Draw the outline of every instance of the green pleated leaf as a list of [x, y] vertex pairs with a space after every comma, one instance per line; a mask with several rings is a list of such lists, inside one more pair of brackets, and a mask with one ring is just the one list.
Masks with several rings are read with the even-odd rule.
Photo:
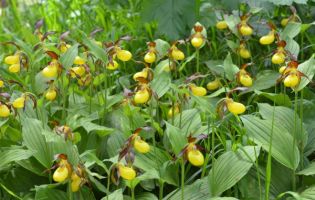
[[27, 159], [32, 156], [32, 151], [23, 149], [9, 149], [0, 152], [0, 161], [1, 159], [0, 166], [0, 170], [8, 164], [12, 162], [14, 162]]
[[315, 173], [315, 162], [310, 163], [307, 167], [306, 167], [302, 170], [297, 173], [297, 174], [302, 175], [307, 175], [305, 176], [314, 175]]
[[253, 146], [247, 146], [236, 151], [237, 152], [230, 151], [223, 154], [217, 159], [209, 173], [209, 177], [208, 178], [210, 186], [211, 196], [216, 197], [214, 196], [219, 196], [225, 191], [235, 185], [242, 177], [246, 175], [254, 163], [260, 152], [260, 148]]
[[[179, 114], [175, 116], [174, 122], [174, 126], [179, 127], [181, 131], [187, 138], [189, 135], [193, 135], [193, 133], [197, 131], [202, 124], [201, 122], [200, 113], [197, 109], [192, 109], [188, 110], [184, 110], [181, 115]], [[173, 120], [171, 119], [170, 119], [169, 122]]]
[[270, 100], [273, 101], [278, 105], [289, 107], [293, 106], [292, 105], [291, 100], [288, 95], [281, 93], [271, 93], [263, 92], [256, 90], [254, 91], [257, 95], [265, 97]]
[[67, 50], [60, 58], [60, 61], [62, 65], [65, 69], [68, 69], [72, 67], [75, 57], [78, 55], [78, 48], [79, 44], [75, 44]]
[[301, 90], [311, 81], [314, 76], [315, 70], [315, 61], [314, 57], [315, 55], [313, 54], [310, 59], [302, 63], [298, 66], [298, 71], [302, 72], [305, 76], [302, 76], [299, 85], [295, 88], [293, 89], [297, 92]]
[[[210, 198], [210, 194], [208, 180], [207, 178], [202, 178], [204, 179], [199, 179], [194, 182], [194, 183], [190, 185], [186, 185], [184, 188], [184, 199], [195, 200], [209, 200]], [[181, 190], [179, 189], [176, 190], [166, 196], [163, 200], [177, 200], [181, 199]]]
[[[235, 152], [230, 151], [223, 154], [216, 161], [213, 168], [210, 171], [209, 176], [202, 179], [196, 180], [193, 184], [189, 185], [185, 185], [184, 190], [184, 199], [195, 200], [206, 200], [219, 199], [223, 197], [216, 197], [234, 185], [244, 176], [245, 176], [252, 166], [255, 161], [255, 150], [258, 157], [260, 148], [252, 146], [246, 146], [245, 148], [239, 149]], [[163, 199], [167, 200], [176, 200], [181, 199], [181, 190], [177, 189], [169, 194]], [[227, 199], [233, 199], [235, 198], [229, 197], [224, 197]]]
[[140, 200], [158, 200], [158, 199], [154, 194], [147, 192], [142, 192], [142, 193], [135, 196], [135, 199]]
[[280, 124], [292, 135], [293, 138], [294, 134], [294, 131], [298, 143], [302, 144], [306, 144], [307, 140], [307, 136], [306, 132], [302, 126], [301, 128], [301, 121], [299, 117], [300, 116], [295, 116], [295, 112], [291, 109], [286, 107], [278, 106], [274, 107], [268, 104], [264, 103], [259, 103], [258, 105], [259, 109], [259, 113], [261, 114], [264, 119], [272, 120], [273, 113], [274, 111], [274, 115], [275, 125]]
[[159, 148], [151, 146], [150, 150], [149, 152], [145, 154], [137, 153], [135, 159], [134, 166], [135, 166], [145, 171], [150, 171], [148, 170], [154, 169], [159, 170], [163, 164], [164, 163], [171, 159], [171, 158], [167, 152]]
[[225, 59], [223, 65], [223, 66], [227, 79], [231, 81], [235, 79], [236, 75], [236, 74], [239, 70], [239, 68], [235, 65], [233, 63], [230, 53], [229, 53]]
[[253, 85], [247, 90], [244, 93], [250, 92], [256, 90], [262, 90], [270, 88], [276, 85], [277, 78], [279, 77], [279, 73], [271, 70], [264, 70], [259, 72], [253, 81]]
[[94, 39], [90, 39], [86, 37], [85, 33], [81, 32], [82, 38], [82, 42], [89, 48], [89, 52], [95, 56], [95, 57], [99, 59], [105, 63], [107, 63], [108, 58], [107, 54], [104, 49], [99, 46], [95, 43]]
[[287, 43], [286, 47], [284, 48], [297, 58], [300, 50], [300, 46], [299, 45], [296, 41], [289, 37], [286, 37], [285, 40]]
[[285, 37], [293, 38], [299, 34], [301, 30], [301, 23], [291, 22], [289, 23], [288, 23], [284, 29], [280, 34], [280, 37], [283, 39], [287, 38]]
[[157, 94], [158, 98], [161, 98], [167, 91], [168, 93], [171, 83], [171, 78], [169, 73], [166, 72], [156, 75], [151, 84], [151, 89]]
[[64, 192], [60, 190], [47, 188], [41, 188], [36, 191], [35, 200], [50, 200], [54, 199], [63, 200], [68, 200], [67, 194]]
[[67, 141], [62, 137], [50, 131], [44, 129], [42, 124], [39, 120], [26, 118], [22, 122], [22, 127], [23, 140], [26, 147], [33, 152], [33, 155], [44, 167], [49, 168], [51, 167], [53, 163], [54, 155], [59, 154], [67, 154], [69, 160], [73, 165], [77, 165], [79, 161], [79, 156], [77, 150], [71, 141]]
[[122, 189], [117, 189], [119, 190], [116, 190], [113, 192], [107, 197], [107, 196], [102, 198], [101, 200], [120, 200], [124, 199], [123, 196]]
[[169, 43], [165, 41], [160, 39], [156, 39], [154, 42], [156, 43], [156, 47], [155, 48], [157, 52], [157, 61], [158, 61], [162, 58], [166, 56], [167, 56], [168, 52], [169, 47], [170, 49], [170, 45]]
[[166, 122], [165, 121], [166, 125], [166, 134], [171, 144], [173, 150], [176, 155], [178, 155], [183, 148], [184, 148], [187, 143], [187, 139], [185, 133], [182, 132], [181, 129], [178, 128]]
[[280, 124], [275, 123], [272, 125], [272, 120], [263, 120], [259, 118], [252, 115], [245, 115], [241, 117], [242, 121], [244, 124], [246, 131], [246, 133], [253, 142], [259, 145], [261, 145], [264, 150], [269, 151], [271, 131], [273, 134], [272, 145], [271, 150], [272, 150], [271, 154], [273, 158], [287, 167], [291, 169], [296, 169], [299, 163], [299, 151], [296, 145], [293, 144], [293, 139], [290, 133]]

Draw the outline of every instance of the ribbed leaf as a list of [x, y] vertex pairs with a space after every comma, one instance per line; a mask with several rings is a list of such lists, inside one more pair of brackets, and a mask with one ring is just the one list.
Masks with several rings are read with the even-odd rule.
[[279, 73], [276, 72], [271, 70], [262, 70], [264, 71], [260, 71], [257, 75], [256, 78], [253, 82], [253, 84], [249, 89], [245, 91], [245, 93], [250, 92], [256, 90], [262, 90], [270, 88], [276, 85], [276, 81], [279, 76]]
[[305, 176], [314, 175], [315, 173], [315, 162], [314, 162], [310, 164], [306, 167], [306, 168], [297, 173], [297, 174], [302, 175], [307, 175]]
[[169, 43], [165, 41], [160, 39], [156, 39], [154, 42], [156, 43], [156, 47], [155, 48], [157, 52], [157, 61], [159, 60], [168, 54], [168, 49], [170, 48], [170, 44]]
[[305, 76], [302, 76], [299, 84], [296, 89], [295, 87], [294, 89], [296, 92], [301, 90], [311, 81], [314, 76], [315, 70], [315, 61], [314, 57], [315, 55], [312, 55], [310, 59], [302, 63], [298, 66], [298, 71], [302, 72]]
[[288, 95], [281, 93], [277, 94], [279, 93], [272, 93], [262, 92], [260, 91], [256, 90], [254, 91], [257, 95], [266, 97], [266, 98], [271, 100], [272, 101], [273, 101], [278, 105], [289, 107], [291, 107], [292, 104], [290, 99]]
[[[212, 168], [209, 174], [209, 176], [202, 179], [196, 180], [193, 184], [185, 186], [184, 191], [184, 199], [195, 200], [205, 200], [221, 198], [222, 197], [216, 197], [226, 190], [230, 188], [234, 185], [249, 171], [255, 160], [255, 150], [258, 157], [260, 148], [252, 146], [247, 146], [242, 149], [239, 149], [235, 152], [230, 151], [223, 154], [216, 161], [214, 165], [214, 169]], [[163, 199], [167, 200], [176, 200], [181, 199], [181, 190], [177, 189], [168, 195]], [[225, 197], [228, 199], [234, 199], [229, 197]]]
[[183, 148], [184, 148], [187, 143], [186, 135], [178, 128], [166, 122], [166, 134], [171, 144], [173, 150], [176, 155], [178, 155]]
[[291, 22], [287, 24], [287, 25], [281, 33], [280, 36], [283, 39], [287, 38], [285, 37], [293, 38], [298, 35], [301, 29], [301, 23]]
[[68, 198], [66, 193], [60, 190], [47, 188], [39, 188], [41, 189], [37, 190], [35, 197], [35, 200], [50, 200], [54, 199], [63, 200], [67, 200]]
[[[184, 199], [195, 200], [209, 200], [210, 196], [209, 186], [207, 178], [202, 178], [204, 179], [199, 179], [194, 182], [194, 183], [190, 185], [186, 185], [184, 189]], [[182, 190], [178, 189], [176, 190], [165, 197], [164, 200], [177, 200], [181, 199], [181, 191]]]
[[22, 122], [23, 129], [22, 130], [24, 143], [27, 148], [32, 151], [34, 156], [44, 167], [49, 168], [52, 166], [52, 162], [54, 157], [54, 155], [64, 153], [62, 154], [67, 154], [69, 160], [73, 165], [77, 165], [79, 160], [79, 156], [77, 150], [70, 141], [65, 141], [65, 139], [58, 135], [47, 130], [43, 129], [41, 122], [35, 119], [26, 118]]
[[230, 53], [229, 53], [225, 59], [223, 65], [225, 73], [225, 75], [229, 81], [230, 79], [231, 81], [235, 79], [236, 75], [236, 74], [239, 70], [239, 68], [235, 65], [233, 63]]
[[32, 156], [32, 152], [30, 150], [20, 149], [10, 149], [0, 152], [0, 161], [1, 159], [0, 166], [0, 170], [8, 164], [12, 162], [20, 161], [21, 160], [27, 159]]
[[60, 61], [62, 65], [65, 69], [68, 69], [72, 67], [75, 57], [78, 55], [78, 47], [79, 45], [77, 44], [75, 44], [71, 47], [61, 56]]
[[269, 151], [270, 141], [271, 132], [273, 131], [272, 145], [271, 151], [272, 149], [272, 156], [279, 162], [291, 169], [296, 169], [298, 165], [299, 161], [299, 152], [297, 146], [293, 144], [293, 139], [290, 133], [283, 127], [279, 124], [274, 123], [272, 126], [272, 120], [263, 120], [257, 117], [250, 115], [245, 115], [241, 117], [243, 122], [246, 129], [246, 133], [253, 142], [259, 145], [261, 145], [264, 150]]
[[221, 195], [225, 191], [230, 188], [238, 182], [242, 177], [246, 175], [252, 166], [256, 159], [256, 158], [259, 154], [260, 149], [258, 147], [250, 146], [245, 147], [236, 151], [237, 152], [230, 151], [223, 154], [217, 159], [212, 168], [209, 174], [209, 180], [211, 195], [215, 197]]
[[274, 107], [268, 104], [264, 103], [259, 103], [258, 105], [259, 109], [259, 113], [261, 114], [263, 118], [268, 120], [272, 120], [273, 113], [274, 111], [274, 115], [275, 125], [281, 124], [292, 136], [293, 137], [294, 136], [294, 132], [296, 132], [295, 135], [298, 143], [306, 144], [307, 138], [307, 136], [305, 131], [301, 125], [301, 121], [299, 117], [295, 115], [294, 110], [291, 109], [286, 107], [278, 106]]
[[171, 82], [170, 74], [166, 72], [159, 74], [153, 79], [153, 80], [151, 84], [151, 89], [157, 94], [158, 98], [160, 98], [169, 90]]
[[[185, 134], [186, 137], [198, 130], [198, 128], [202, 125], [199, 111], [196, 109], [191, 109], [189, 110], [184, 110], [181, 117], [180, 114], [176, 115], [174, 121], [174, 126], [175, 126], [181, 129], [182, 134]], [[170, 119], [169, 121], [171, 121]]]
[[136, 195], [135, 199], [140, 200], [158, 200], [158, 199], [154, 194], [147, 192], [143, 192], [141, 193], [142, 194]]
[[119, 189], [113, 192], [107, 197], [104, 197], [100, 200], [121, 200], [125, 198], [123, 198], [122, 189]]
[[108, 58], [107, 54], [104, 49], [97, 45], [93, 39], [91, 39], [87, 38], [85, 34], [82, 32], [81, 31], [82, 39], [83, 44], [84, 44], [89, 48], [90, 52], [91, 53], [97, 58], [101, 60], [105, 63], [107, 62]]

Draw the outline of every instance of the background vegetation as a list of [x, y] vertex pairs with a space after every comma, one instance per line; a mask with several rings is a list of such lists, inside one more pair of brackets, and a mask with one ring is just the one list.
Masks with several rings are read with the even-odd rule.
[[[315, 199], [315, 166], [314, 162], [315, 140], [315, 89], [313, 79], [315, 68], [314, 52], [315, 46], [315, 1], [311, 0], [195, 0], [18, 0], [1, 0], [0, 5], [0, 79], [5, 83], [0, 89], [1, 105], [12, 106], [9, 117], [0, 117], [0, 199], [140, 199], [223, 199]], [[271, 63], [271, 58], [277, 48], [275, 43], [265, 46], [259, 44], [259, 38], [269, 32], [268, 22], [272, 22], [281, 40], [286, 40], [286, 65], [293, 60], [299, 63], [298, 70], [302, 73], [299, 85], [292, 88], [283, 86], [283, 75], [277, 71], [283, 65]], [[84, 172], [81, 177], [82, 183], [78, 192], [71, 192], [71, 176], [59, 184], [52, 179], [59, 160], [55, 161], [56, 154], [66, 154], [74, 172], [79, 164]], [[111, 61], [109, 42], [121, 40], [119, 46], [132, 52], [132, 59], [127, 62], [117, 60], [119, 67], [116, 71], [105, 68]], [[137, 129], [142, 128], [138, 135], [150, 145], [150, 151], [144, 154], [130, 149], [131, 154], [123, 154], [124, 148]], [[185, 149], [189, 143], [197, 144], [205, 159], [203, 166], [195, 167], [187, 160]], [[19, 51], [23, 52], [28, 64], [17, 73], [11, 73], [5, 59]], [[118, 155], [123, 155], [122, 163], [131, 165], [137, 172], [137, 177], [130, 181], [117, 176]], [[134, 91], [146, 81], [151, 93], [151, 99], [143, 104], [134, 104]], [[51, 80], [42, 76], [42, 71], [56, 56], [62, 67], [59, 75]], [[76, 55], [84, 58], [86, 73], [90, 75], [86, 84], [80, 84], [86, 76], [71, 76]], [[241, 15], [251, 13], [248, 23], [254, 28], [254, 34], [248, 37], [241, 36], [237, 27]], [[195, 33], [193, 29], [194, 25], [202, 25], [205, 42], [199, 50], [190, 45], [190, 36]], [[205, 87], [216, 78], [220, 78], [220, 87], [201, 96], [192, 91], [191, 83]], [[246, 111], [241, 116], [230, 113], [225, 100], [227, 96], [246, 106]], [[253, 85], [243, 88], [237, 76], [242, 64], [251, 63], [246, 69], [253, 80]], [[152, 64], [143, 64], [143, 58], [148, 49], [147, 42], [156, 42], [156, 61]], [[174, 42], [179, 40], [176, 46], [186, 55], [183, 61], [173, 61], [170, 55]], [[250, 59], [243, 59], [239, 53], [240, 43], [243, 39], [251, 53]], [[134, 74], [148, 68], [152, 69], [153, 78], [133, 79]], [[24, 95], [29, 96], [23, 108], [13, 110], [13, 101]], [[57, 96], [53, 102], [44, 97], [51, 87], [56, 88]], [[224, 30], [217, 30], [216, 23], [224, 19], [229, 27]], [[72, 46], [64, 54], [59, 47], [64, 42]], [[285, 17], [291, 20], [285, 27], [280, 24]], [[70, 132], [64, 130], [65, 126], [70, 128]], [[45, 39], [41, 36], [50, 32]], [[102, 42], [100, 47], [95, 41]]]

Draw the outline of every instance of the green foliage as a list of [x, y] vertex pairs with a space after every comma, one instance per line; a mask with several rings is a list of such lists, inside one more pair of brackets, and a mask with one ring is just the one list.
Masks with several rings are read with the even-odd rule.
[[[224, 0], [220, 1], [182, 0], [92, 0], [56, 1], [2, 0], [0, 7], [0, 199], [49, 199], [156, 200], [169, 199], [173, 200], [298, 199], [314, 199], [315, 106], [314, 73], [314, 1], [300, 0]], [[43, 71], [52, 61], [59, 62], [53, 77], [45, 77]], [[259, 43], [260, 37], [274, 32], [275, 40], [266, 46]], [[285, 63], [274, 64], [271, 59], [274, 53], [284, 51]], [[246, 24], [254, 30], [249, 36], [242, 35], [241, 27]], [[250, 59], [241, 57], [240, 51], [243, 47], [251, 53]], [[284, 85], [291, 76], [296, 77], [296, 86]], [[222, 29], [216, 25], [218, 21], [225, 21], [227, 26]], [[12, 62], [21, 68], [18, 72], [12, 72]], [[81, 57], [84, 63], [73, 63], [77, 56]], [[79, 180], [77, 192], [70, 186]], [[284, 27], [282, 19], [289, 20]], [[279, 73], [279, 67], [287, 68]], [[60, 48], [66, 44], [68, 49]]]

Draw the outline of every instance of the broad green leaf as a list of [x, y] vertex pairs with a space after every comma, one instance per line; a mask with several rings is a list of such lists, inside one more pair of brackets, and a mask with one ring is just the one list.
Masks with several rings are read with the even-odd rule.
[[315, 186], [313, 186], [305, 190], [300, 194], [301, 198], [301, 200], [310, 200], [315, 199]]
[[[202, 125], [199, 111], [196, 109], [192, 109], [188, 110], [184, 110], [181, 114], [176, 115], [174, 121], [174, 126], [178, 127], [181, 130], [182, 134], [186, 136], [187, 138], [190, 134], [191, 135]], [[172, 121], [172, 119], [168, 120], [171, 121]]]
[[18, 161], [27, 159], [32, 156], [32, 151], [23, 149], [9, 149], [0, 152], [0, 161], [1, 159], [0, 166], [0, 171], [1, 169], [1, 168], [6, 167], [6, 165], [12, 162], [16, 162]]
[[236, 74], [239, 70], [239, 68], [235, 65], [233, 63], [230, 53], [229, 53], [225, 59], [223, 65], [223, 69], [224, 67], [225, 74], [228, 80], [233, 81], [235, 79], [236, 75]]
[[222, 78], [224, 75], [223, 61], [221, 60], [209, 60], [204, 62], [208, 68], [209, 68], [212, 73], [212, 74], [221, 76]]
[[170, 155], [165, 151], [156, 147], [151, 146], [150, 150], [149, 152], [145, 154], [137, 153], [135, 159], [134, 166], [135, 166], [145, 171], [150, 171], [148, 170], [154, 169], [159, 170], [163, 164], [164, 163], [171, 159]]
[[310, 59], [302, 63], [298, 66], [298, 71], [302, 72], [306, 77], [302, 76], [299, 85], [295, 88], [293, 89], [297, 92], [303, 89], [312, 79], [314, 75], [315, 71], [315, 60], [314, 58], [315, 54], [313, 54]]
[[[190, 185], [186, 185], [184, 188], [184, 199], [195, 200], [209, 200], [211, 196], [210, 194], [208, 180], [207, 178], [202, 178], [204, 179], [199, 179], [194, 182], [194, 183]], [[166, 196], [163, 200], [177, 200], [181, 199], [181, 192], [180, 188], [174, 191]]]
[[213, 104], [211, 104], [210, 99], [207, 97], [201, 97], [193, 95], [191, 97], [193, 101], [197, 103], [198, 106], [199, 104], [199, 111], [204, 112], [206, 112], [208, 114], [214, 114], [215, 112], [215, 108]]
[[270, 88], [276, 85], [277, 78], [279, 77], [279, 73], [271, 70], [264, 70], [262, 71], [261, 71], [257, 74], [256, 79], [253, 80], [253, 85], [247, 90], [244, 93], [250, 92], [256, 90], [262, 90]]
[[235, 52], [236, 52], [236, 51], [239, 47], [240, 46], [239, 43], [237, 43], [231, 40], [226, 40], [227, 44], [232, 51]]
[[230, 15], [226, 17], [225, 16], [225, 20], [228, 25], [229, 29], [236, 35], [238, 36], [239, 35], [237, 27], [237, 25], [240, 21], [240, 18], [235, 16], [236, 15]]
[[172, 146], [173, 152], [174, 150], [175, 155], [178, 155], [183, 148], [184, 148], [187, 143], [187, 139], [185, 133], [182, 132], [181, 129], [178, 128], [166, 122], [165, 121], [166, 125], [166, 134], [169, 139], [170, 142]]
[[123, 197], [123, 193], [122, 189], [117, 189], [119, 190], [116, 190], [113, 192], [107, 197], [107, 196], [102, 198], [101, 200], [121, 200], [125, 199]]
[[141, 16], [144, 21], [157, 21], [158, 27], [157, 33], [165, 36], [172, 40], [180, 39], [187, 35], [188, 32], [187, 27], [191, 27], [195, 22], [195, 12], [191, 11], [195, 9], [195, 2], [188, 0], [152, 0], [150, 1], [145, 1], [143, 5]]
[[272, 101], [273, 101], [278, 105], [282, 106], [291, 107], [292, 104], [290, 99], [288, 95], [281, 93], [271, 93], [263, 92], [256, 90], [254, 91], [257, 95], [266, 97], [266, 98], [271, 100]]
[[60, 190], [47, 188], [41, 188], [36, 191], [35, 200], [50, 200], [54, 199], [63, 200], [68, 200], [67, 194], [64, 192]]
[[26, 118], [22, 122], [23, 130], [22, 128], [23, 137], [23, 141], [26, 147], [33, 152], [34, 157], [45, 167], [48, 168], [52, 167], [54, 155], [64, 153], [62, 154], [67, 154], [69, 160], [73, 165], [77, 165], [79, 157], [77, 150], [70, 141], [66, 141], [63, 137], [59, 136], [56, 134], [44, 129], [42, 124], [39, 120]]
[[164, 60], [163, 60], [158, 63], [154, 70], [154, 74], [157, 75], [163, 73], [169, 72], [170, 70], [170, 60], [168, 59]]
[[214, 11], [214, 8], [212, 4], [208, 2], [203, 2], [200, 7], [200, 22], [207, 28], [211, 27], [209, 26], [214, 26], [216, 23], [216, 15]]
[[82, 39], [83, 44], [84, 44], [89, 48], [90, 52], [91, 53], [97, 58], [104, 62], [105, 63], [107, 63], [107, 58], [108, 58], [107, 54], [103, 48], [97, 45], [93, 39], [91, 39], [87, 38], [85, 34], [82, 31], [81, 33], [83, 34], [81, 34], [83, 38]]
[[157, 61], [158, 61], [162, 58], [166, 56], [167, 56], [169, 48], [170, 48], [170, 44], [169, 43], [165, 41], [160, 39], [156, 39], [154, 42], [156, 43], [156, 47], [155, 48], [157, 52]]
[[289, 37], [286, 37], [285, 40], [287, 43], [286, 47], [284, 48], [297, 58], [300, 50], [300, 46], [299, 45], [296, 41]]
[[280, 34], [281, 39], [285, 39], [286, 37], [293, 38], [298, 35], [301, 29], [301, 23], [291, 22], [289, 23], [288, 23], [284, 29]]
[[44, 166], [49, 169], [52, 165], [53, 155], [51, 154], [51, 150], [50, 146], [48, 146], [45, 140], [45, 137], [42, 133], [43, 130], [41, 122], [37, 120], [33, 119], [27, 119], [23, 121], [22, 120], [22, 124], [23, 142], [26, 147], [31, 150], [34, 151], [33, 154], [36, 159]]
[[[230, 151], [223, 154], [216, 161], [214, 165], [215, 170], [211, 169], [208, 177], [201, 179], [196, 180], [193, 184], [189, 185], [185, 185], [184, 190], [184, 199], [197, 200], [210, 200], [220, 198], [215, 196], [217, 196], [234, 185], [249, 171], [255, 160], [255, 150], [258, 157], [259, 153], [259, 148], [252, 146], [247, 146], [242, 149], [239, 149], [235, 152]], [[175, 190], [169, 194], [163, 199], [167, 200], [176, 200], [181, 199], [181, 192], [180, 188]], [[226, 199], [235, 200], [231, 197], [226, 197]], [[214, 180], [213, 182], [210, 180]]]
[[288, 5], [288, 6], [293, 4], [294, 2], [300, 4], [306, 4], [307, 2], [307, 0], [266, 0], [276, 5]]
[[306, 24], [302, 24], [301, 29], [301, 33], [303, 33], [309, 29], [312, 25], [315, 25], [315, 20], [314, 22]]
[[154, 194], [147, 192], [143, 192], [135, 196], [135, 199], [140, 200], [158, 200], [158, 199]]
[[297, 142], [301, 144], [306, 144], [307, 140], [307, 136], [305, 131], [301, 125], [301, 121], [297, 113], [295, 117], [295, 111], [291, 109], [286, 107], [278, 106], [274, 107], [268, 104], [264, 103], [259, 103], [258, 105], [259, 109], [259, 113], [261, 114], [263, 118], [268, 120], [272, 120], [273, 113], [274, 111], [274, 120], [276, 125], [281, 124], [292, 136], [293, 137], [294, 136], [294, 132], [296, 131], [295, 135], [296, 135]]
[[81, 124], [84, 129], [89, 133], [89, 132], [96, 131], [96, 132], [99, 136], [103, 137], [113, 132], [113, 129], [90, 122], [86, 122], [82, 124]]
[[75, 58], [78, 54], [78, 48], [79, 44], [75, 44], [67, 50], [60, 58], [60, 61], [62, 65], [65, 69], [68, 69], [72, 67], [73, 63], [73, 62]]
[[151, 84], [151, 89], [157, 94], [158, 98], [160, 98], [169, 90], [171, 82], [170, 74], [166, 72], [159, 74], [155, 76]]
[[182, 62], [178, 70], [180, 72], [186, 67], [187, 63], [191, 62], [196, 56], [196, 52], [193, 53], [184, 60], [184, 62]]
[[291, 169], [296, 169], [299, 163], [300, 156], [299, 155], [299, 151], [296, 144], [293, 144], [293, 139], [290, 133], [280, 124], [275, 123], [273, 124], [271, 120], [263, 120], [259, 118], [252, 115], [245, 115], [240, 117], [244, 124], [246, 131], [246, 133], [251, 140], [255, 143], [262, 146], [263, 150], [269, 151], [271, 133], [273, 133], [271, 152], [273, 158], [287, 167]]
[[297, 173], [297, 174], [302, 175], [307, 175], [305, 176], [314, 175], [315, 173], [315, 162], [310, 163], [307, 167], [306, 167], [302, 170]]
[[210, 186], [211, 196], [215, 197], [221, 195], [225, 191], [235, 185], [242, 177], [246, 175], [256, 160], [255, 156], [259, 156], [260, 148], [256, 146], [246, 146], [243, 148], [239, 148], [236, 152], [230, 151], [224, 153], [216, 160], [209, 173], [208, 178]]

